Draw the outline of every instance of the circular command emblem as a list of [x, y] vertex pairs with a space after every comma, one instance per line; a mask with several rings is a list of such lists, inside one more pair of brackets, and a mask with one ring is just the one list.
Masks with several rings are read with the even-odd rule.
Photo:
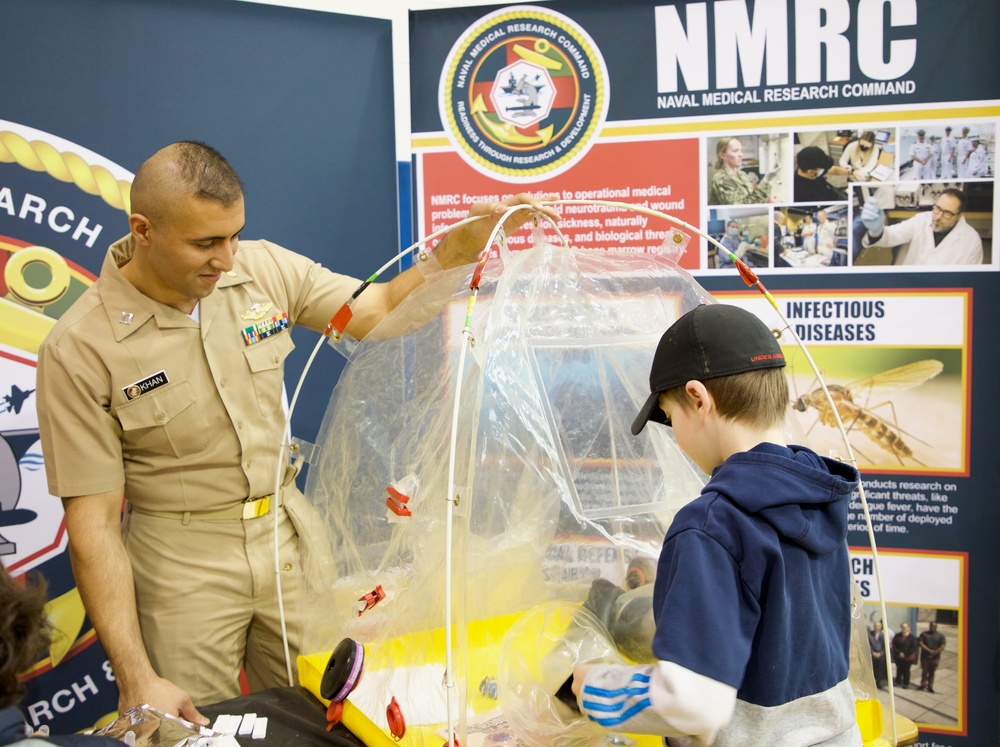
[[528, 6], [514, 6], [489, 14], [467, 29], [452, 48], [442, 71], [440, 90], [441, 113], [448, 135], [464, 159], [480, 172], [493, 177], [501, 175], [508, 181], [532, 181], [562, 173], [576, 163], [588, 150], [605, 119], [608, 103], [608, 78], [604, 61], [589, 35], [567, 17], [547, 9]]

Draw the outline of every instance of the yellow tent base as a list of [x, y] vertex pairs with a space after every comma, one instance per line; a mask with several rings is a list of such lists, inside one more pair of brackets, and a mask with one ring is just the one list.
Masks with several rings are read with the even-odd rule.
[[[347, 700], [340, 721], [368, 747], [409, 747], [417, 745], [437, 745], [441, 739], [433, 727], [408, 728], [404, 739], [396, 741]], [[499, 654], [499, 643], [506, 631], [519, 615], [514, 614], [477, 622], [470, 626], [470, 649], [476, 649], [494, 662]], [[892, 747], [881, 736], [883, 732], [882, 704], [876, 699], [856, 700], [857, 721], [865, 747]], [[297, 665], [300, 684], [325, 705], [330, 703], [320, 695], [322, 678], [332, 651], [298, 656]], [[418, 637], [421, 641], [393, 640], [394, 653], [401, 655], [410, 645], [418, 644], [408, 650], [427, 651], [440, 647], [443, 659], [443, 630], [412, 634], [400, 638]], [[641, 747], [658, 747], [663, 743], [659, 737], [648, 735], [628, 735]], [[495, 702], [487, 703], [473, 703], [477, 712], [495, 706]], [[470, 656], [470, 675], [476, 669]], [[375, 664], [369, 660], [365, 667]]]
[[882, 740], [880, 738], [883, 728], [881, 703], [876, 699], [855, 700], [857, 721], [865, 747], [881, 747]]
[[[368, 747], [400, 747], [401, 744], [432, 745], [442, 744], [440, 735], [431, 727], [408, 728], [405, 736], [399, 743], [381, 729], [347, 699], [343, 702], [344, 707], [340, 722]], [[320, 693], [322, 678], [331, 652], [298, 656], [297, 663], [300, 685], [311, 693], [327, 707], [330, 702], [323, 698]], [[662, 747], [662, 738], [650, 735], [628, 735], [640, 747]]]

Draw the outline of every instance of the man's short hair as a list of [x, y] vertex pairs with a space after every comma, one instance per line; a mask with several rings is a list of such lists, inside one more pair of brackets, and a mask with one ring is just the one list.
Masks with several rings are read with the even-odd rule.
[[243, 185], [238, 175], [221, 153], [204, 143], [193, 141], [181, 141], [174, 144], [177, 148], [177, 161], [183, 181], [191, 187], [193, 193], [203, 198], [217, 201], [228, 207], [243, 197]]
[[131, 186], [131, 211], [159, 219], [175, 195], [183, 193], [218, 202], [228, 208], [243, 198], [243, 185], [235, 171], [218, 151], [204, 143], [192, 141], [179, 141], [165, 147], [146, 160], [138, 169]]
[[967, 206], [967, 198], [963, 191], [954, 188], [945, 188], [940, 194], [940, 196], [948, 195], [953, 197], [959, 201], [959, 213], [964, 213]]

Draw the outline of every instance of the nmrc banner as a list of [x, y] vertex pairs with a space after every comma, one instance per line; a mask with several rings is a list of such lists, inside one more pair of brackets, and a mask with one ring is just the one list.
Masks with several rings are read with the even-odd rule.
[[[1000, 28], [1000, 5], [938, 0], [730, 0], [675, 2], [581, 0], [497, 8], [465, 8], [411, 13], [413, 171], [418, 235], [445, 228], [473, 202], [523, 191], [559, 197], [560, 230], [577, 250], [660, 253], [692, 272], [719, 300], [742, 305], [772, 323], [774, 312], [739, 280], [732, 253], [758, 272], [832, 388], [868, 493], [875, 539], [885, 554], [886, 630], [908, 624], [919, 635], [934, 621], [947, 640], [933, 694], [897, 692], [896, 709], [917, 723], [924, 743], [952, 747], [986, 743], [998, 732], [997, 683], [992, 665], [968, 651], [997, 649], [1000, 559], [995, 540], [997, 479], [994, 463], [1000, 408], [990, 362], [1000, 355], [991, 321], [1000, 313], [997, 239], [996, 136], [1000, 113], [1000, 79], [993, 51]], [[792, 396], [789, 419], [805, 443], [835, 456], [844, 450], [828, 402], [803, 354], [786, 349]], [[862, 504], [856, 499], [850, 507], [849, 537], [868, 627], [881, 617]], [[695, 228], [679, 256], [671, 237], [678, 220]], [[529, 246], [529, 238], [515, 234], [508, 242], [513, 249]]]

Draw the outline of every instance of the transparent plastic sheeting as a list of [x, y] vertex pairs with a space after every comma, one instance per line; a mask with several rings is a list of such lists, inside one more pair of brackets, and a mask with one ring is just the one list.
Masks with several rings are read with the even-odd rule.
[[865, 616], [859, 613], [864, 602], [856, 583], [852, 583], [852, 625], [850, 651], [849, 679], [854, 692], [858, 724], [866, 747], [891, 747], [891, 743], [880, 738], [883, 732], [883, 715], [874, 673]]
[[[394, 697], [407, 727], [402, 743], [438, 746], [448, 739], [445, 676], [445, 553], [448, 499], [454, 499], [452, 555], [452, 722], [461, 747], [514, 740], [497, 696], [504, 687], [499, 671], [501, 645], [510, 628], [537, 605], [558, 601], [586, 606], [627, 652], [643, 649], [635, 644], [651, 626], [651, 603], [647, 589], [664, 535], [676, 510], [699, 494], [705, 478], [677, 447], [668, 428], [648, 428], [638, 439], [630, 434], [631, 421], [648, 395], [649, 366], [661, 333], [684, 312], [713, 299], [667, 255], [583, 251], [550, 245], [536, 228], [534, 246], [515, 253], [502, 249], [486, 263], [471, 320], [471, 342], [464, 333], [472, 266], [434, 273], [353, 350], [332, 396], [317, 441], [319, 457], [310, 465], [306, 492], [317, 513], [314, 524], [324, 543], [307, 558], [312, 600], [305, 629], [304, 653], [330, 652], [344, 636], [365, 644], [365, 670], [350, 700], [381, 728], [388, 729], [386, 709]], [[455, 394], [460, 396], [453, 496], [447, 495]], [[401, 518], [387, 508], [388, 487], [412, 515]], [[462, 382], [457, 381], [461, 346], [468, 346]]]
[[[699, 493], [705, 477], [682, 455], [666, 429], [654, 428], [635, 439], [630, 424], [647, 395], [649, 365], [660, 335], [679, 315], [712, 298], [672, 260], [658, 255], [587, 252], [550, 245], [536, 232], [534, 247], [516, 252], [501, 251], [486, 263], [470, 326], [474, 340], [464, 367], [457, 438], [453, 548], [454, 714], [461, 744], [469, 726], [494, 720], [498, 731], [504, 730], [496, 699], [499, 647], [506, 631], [526, 610], [549, 601], [584, 602], [599, 577], [625, 591], [628, 566], [638, 557], [655, 560], [674, 512]], [[320, 455], [310, 466], [306, 489], [328, 546], [310, 555], [312, 594], [303, 652], [330, 651], [345, 636], [366, 645], [365, 673], [350, 700], [382, 728], [387, 728], [386, 707], [395, 696], [408, 727], [403, 742], [441, 744], [448, 720], [444, 682], [445, 533], [452, 420], [460, 347], [471, 344], [463, 334], [472, 266], [434, 273], [353, 351], [334, 391], [317, 441]], [[386, 507], [389, 485], [408, 497], [409, 518], [398, 517]], [[362, 599], [379, 586], [386, 596], [361, 614]]]
[[518, 619], [505, 638], [499, 662], [500, 679], [505, 685], [498, 695], [505, 715], [519, 737], [532, 747], [584, 747], [603, 740], [606, 730], [554, 696], [580, 663], [592, 661], [626, 664], [611, 641], [609, 631], [584, 607], [565, 602], [552, 602], [534, 608]]

